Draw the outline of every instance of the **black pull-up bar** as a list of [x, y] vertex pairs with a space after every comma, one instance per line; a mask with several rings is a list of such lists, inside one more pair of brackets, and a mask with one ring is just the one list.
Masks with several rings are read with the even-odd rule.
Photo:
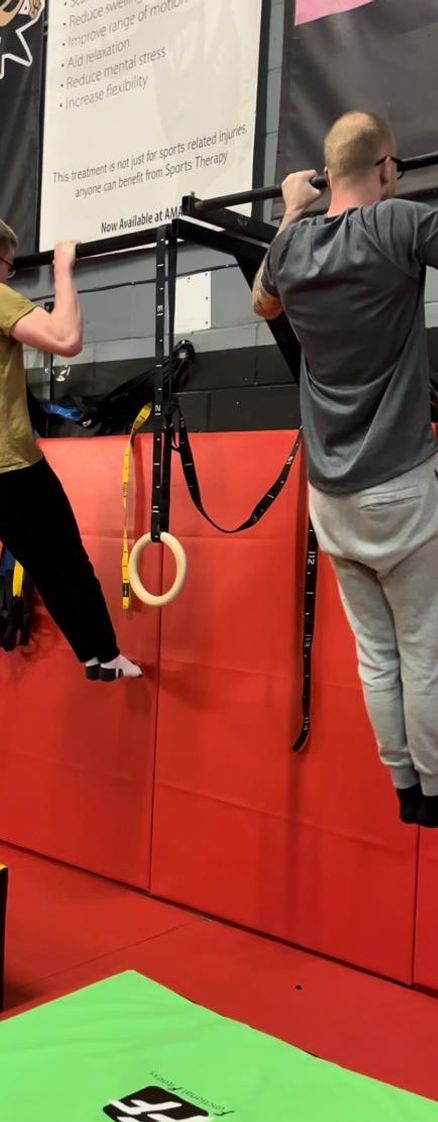
[[[183, 197], [181, 210], [183, 215], [200, 218], [202, 214], [248, 203], [278, 198], [283, 194], [280, 184], [233, 194], [202, 200], [193, 195]], [[115, 253], [125, 250], [140, 249], [148, 245], [155, 244], [157, 235], [156, 229], [147, 228], [96, 241], [79, 244], [77, 250], [77, 259], [91, 258]], [[253, 219], [249, 220], [244, 215], [236, 215], [232, 231], [241, 235], [270, 241], [275, 228], [259, 222], [255, 227]], [[17, 268], [25, 268], [38, 267], [51, 264], [53, 260], [53, 249], [17, 257], [15, 263]], [[406, 172], [438, 165], [438, 151], [399, 161], [401, 171]], [[324, 175], [318, 175], [312, 179], [312, 184], [320, 190], [326, 190], [327, 184]], [[218, 225], [225, 225], [220, 220]], [[222, 218], [219, 212], [216, 217]]]
[[[268, 187], [255, 189], [226, 196], [215, 197], [204, 200], [196, 199], [191, 208], [191, 213], [200, 215], [204, 211], [213, 210], [217, 208], [229, 207], [278, 198], [283, 194], [280, 184]], [[400, 160], [400, 169], [403, 173], [421, 168], [438, 165], [438, 151]], [[324, 175], [317, 175], [310, 180], [313, 186], [322, 191], [327, 188], [327, 182]]]
[[[76, 259], [87, 259], [115, 253], [125, 250], [139, 249], [156, 243], [157, 232], [156, 228], [142, 228], [140, 230], [96, 241], [81, 243], [77, 246]], [[23, 256], [18, 256], [15, 260], [14, 264], [17, 269], [24, 268], [40, 267], [52, 264], [54, 256], [54, 249], [38, 252]]]

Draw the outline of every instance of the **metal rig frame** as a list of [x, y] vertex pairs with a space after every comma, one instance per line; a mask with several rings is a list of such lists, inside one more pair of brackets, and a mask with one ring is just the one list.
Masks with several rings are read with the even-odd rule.
[[[181, 244], [195, 244], [227, 254], [234, 257], [250, 288], [268, 247], [277, 233], [278, 226], [230, 209], [234, 206], [249, 204], [259, 204], [263, 201], [282, 197], [281, 186], [276, 185], [202, 200], [193, 194], [182, 197], [181, 216], [171, 221], [166, 228], [169, 239]], [[150, 228], [106, 239], [80, 244], [77, 250], [77, 259], [81, 260], [118, 253], [124, 250], [142, 249], [157, 244], [157, 228]], [[277, 319], [269, 322], [269, 328], [288, 366], [294, 381], [299, 382], [300, 345], [285, 315], [280, 315]], [[16, 258], [16, 270], [37, 268], [51, 264], [54, 252], [50, 250]], [[438, 165], [438, 151], [406, 159], [402, 162], [405, 172]], [[316, 176], [315, 182], [322, 190], [326, 184], [324, 176]]]

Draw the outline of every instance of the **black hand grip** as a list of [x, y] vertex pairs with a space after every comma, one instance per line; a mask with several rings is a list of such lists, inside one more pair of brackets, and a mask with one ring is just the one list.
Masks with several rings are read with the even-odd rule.
[[312, 186], [317, 189], [321, 191], [325, 191], [328, 186], [326, 179], [324, 175], [319, 175], [312, 177], [310, 181]]
[[[327, 190], [328, 184], [326, 179], [323, 174], [317, 174], [310, 179], [310, 184], [318, 190], [323, 191]], [[281, 185], [277, 185], [270, 191], [273, 192], [272, 196], [277, 198], [282, 196], [282, 189]], [[271, 197], [271, 195], [266, 195], [266, 197]]]

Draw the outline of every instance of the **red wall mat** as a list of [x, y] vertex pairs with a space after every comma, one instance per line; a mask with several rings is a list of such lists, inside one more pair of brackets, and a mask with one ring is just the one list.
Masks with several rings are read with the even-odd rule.
[[[309, 748], [299, 759], [290, 752], [293, 733], [297, 731], [301, 688], [300, 625], [302, 590], [305, 486], [298, 463], [286, 488], [262, 523], [237, 538], [225, 539], [202, 520], [191, 503], [179, 470], [175, 470], [171, 529], [185, 542], [189, 561], [188, 581], [180, 598], [163, 613], [151, 891], [406, 982], [411, 981], [416, 863], [416, 834], [397, 823], [397, 810], [387, 775], [378, 762], [356, 672], [354, 648], [328, 564], [321, 562], [314, 664], [313, 737]], [[210, 514], [229, 525], [238, 525], [277, 474], [291, 445], [291, 433], [247, 433], [192, 438], [204, 499]], [[171, 583], [171, 563], [166, 556], [164, 583]]]
[[[105, 592], [123, 649], [147, 665], [146, 679], [109, 685], [88, 682], [62, 636], [41, 609], [35, 642], [29, 651], [0, 654], [0, 691], [2, 699], [2, 742], [0, 758], [1, 839], [129, 883], [148, 888], [155, 737], [156, 693], [159, 633], [159, 614], [137, 605], [129, 615], [121, 609], [121, 469], [126, 437], [91, 440], [52, 440], [43, 445], [46, 456], [58, 473], [68, 493]], [[138, 487], [133, 519], [137, 534], [145, 531], [149, 518], [149, 485], [145, 501], [143, 481], [150, 473], [151, 438], [139, 438], [136, 449]], [[161, 579], [161, 550], [150, 550], [147, 561], [148, 582], [159, 591]]]
[[437, 831], [420, 830], [418, 887], [414, 977], [415, 984], [438, 991], [438, 895], [437, 891], [438, 877], [438, 835]]

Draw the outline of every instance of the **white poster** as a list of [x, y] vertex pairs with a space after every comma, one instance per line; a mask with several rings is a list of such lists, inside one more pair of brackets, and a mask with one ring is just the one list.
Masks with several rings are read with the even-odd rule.
[[183, 194], [194, 192], [202, 198], [251, 188], [255, 127], [262, 0], [74, 0], [50, 0], [43, 159], [40, 249], [50, 249], [59, 238], [76, 237], [85, 242], [155, 226], [175, 216]]

